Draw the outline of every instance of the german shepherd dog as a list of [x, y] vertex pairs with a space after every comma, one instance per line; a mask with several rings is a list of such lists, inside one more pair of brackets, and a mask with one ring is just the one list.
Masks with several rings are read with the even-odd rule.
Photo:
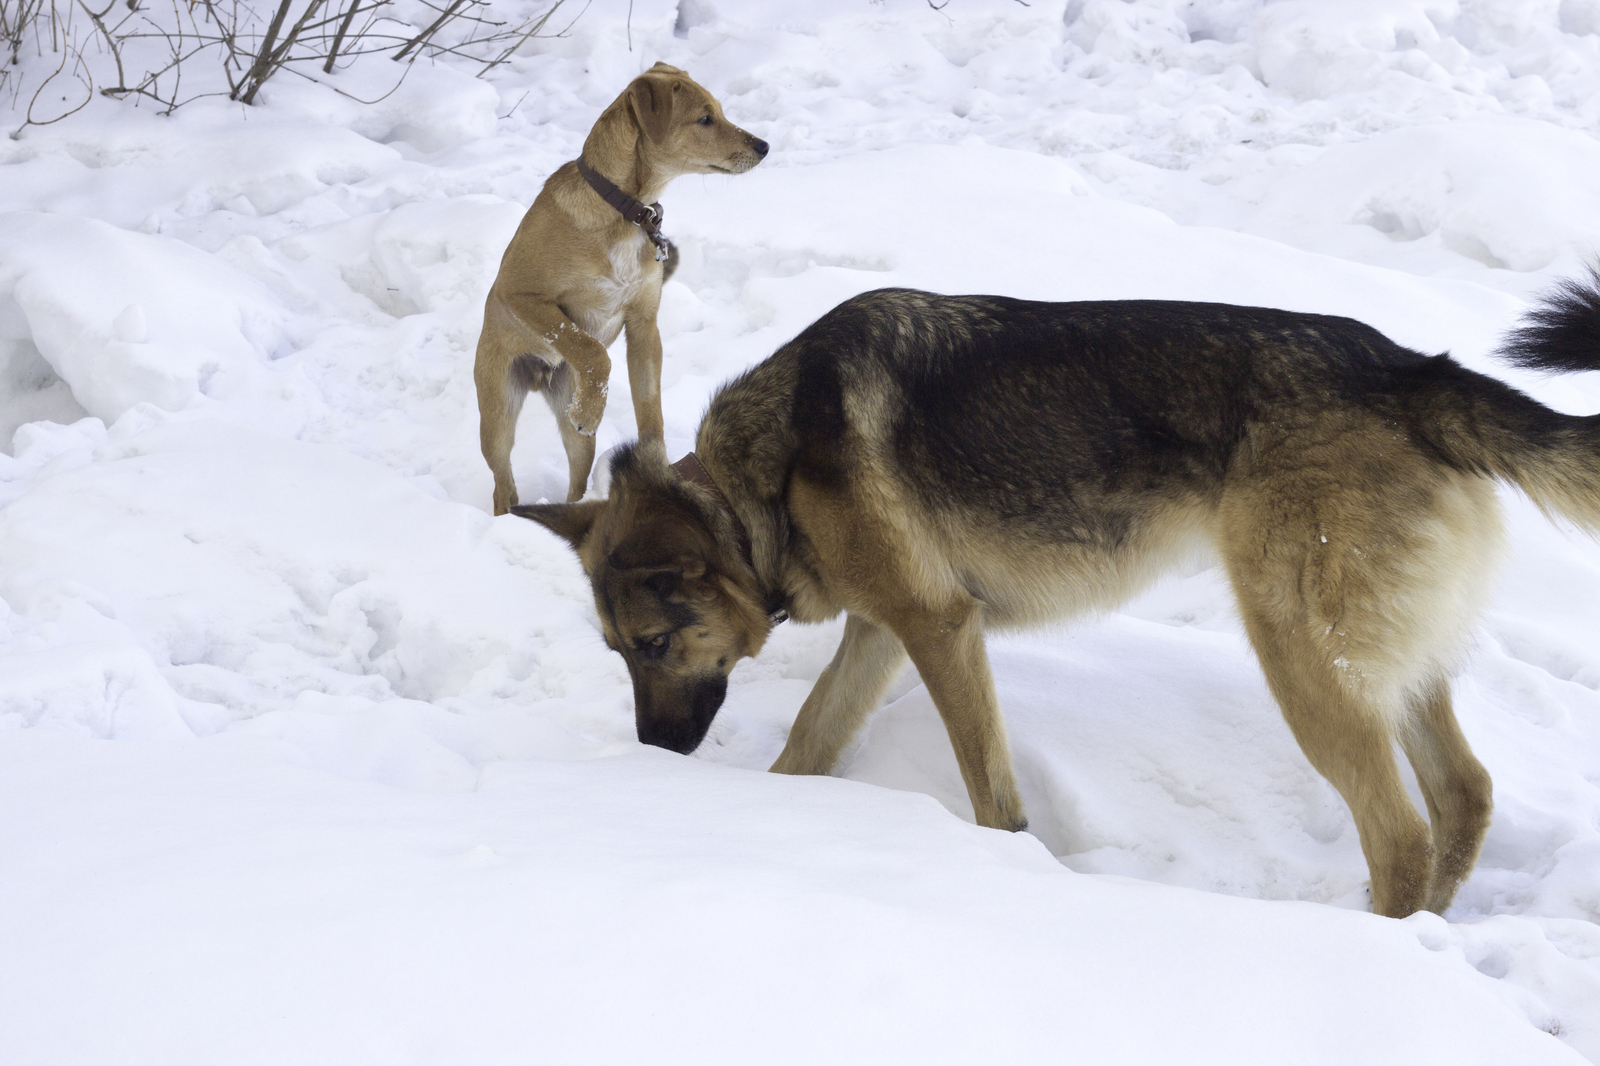
[[[885, 289], [850, 298], [716, 395], [699, 429], [695, 452], [705, 477], [681, 477], [653, 441], [615, 455], [609, 499], [515, 508], [570, 540], [591, 580], [605, 640], [629, 665], [640, 740], [687, 754], [706, 735], [736, 660], [757, 654], [782, 613], [808, 623], [847, 613], [842, 644], [803, 705], [773, 772], [827, 775], [909, 655], [947, 727], [979, 825], [1015, 830], [1026, 828], [984, 645], [984, 629], [1023, 626], [1112, 607], [1206, 544], [1219, 553], [1268, 683], [1304, 753], [1350, 805], [1369, 867], [1373, 910], [1389, 917], [1445, 908], [1475, 862], [1491, 813], [1491, 778], [1469, 749], [1452, 712], [1449, 678], [1486, 592], [1503, 537], [1494, 479], [1520, 486], [1541, 508], [1600, 531], [1600, 417], [1568, 417], [1448, 358], [1412, 352], [1353, 319], [1251, 307], [1158, 301], [1051, 303]], [[1553, 370], [1600, 369], [1600, 269], [1585, 283], [1570, 282], [1502, 347], [1515, 364]], [[1391, 748], [1396, 739], [1416, 772], [1432, 826], [1409, 803]]]

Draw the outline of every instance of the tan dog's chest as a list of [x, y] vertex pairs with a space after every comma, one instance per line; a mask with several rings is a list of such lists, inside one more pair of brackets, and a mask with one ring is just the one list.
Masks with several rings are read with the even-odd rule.
[[617, 338], [625, 323], [627, 307], [649, 286], [654, 283], [657, 272], [649, 269], [654, 259], [646, 259], [643, 235], [634, 235], [612, 246], [607, 257], [608, 270], [594, 275], [582, 289], [580, 299], [574, 302], [574, 306], [565, 309], [573, 321], [602, 344], [609, 347]]

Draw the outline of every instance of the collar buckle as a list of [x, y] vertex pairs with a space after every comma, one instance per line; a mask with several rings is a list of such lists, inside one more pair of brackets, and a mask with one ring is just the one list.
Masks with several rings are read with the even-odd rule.
[[627, 221], [640, 227], [655, 247], [655, 259], [659, 262], [666, 261], [670, 254], [670, 241], [659, 231], [665, 215], [660, 203], [646, 204], [623, 193], [619, 187], [590, 167], [581, 155], [576, 162], [579, 173], [586, 183]]

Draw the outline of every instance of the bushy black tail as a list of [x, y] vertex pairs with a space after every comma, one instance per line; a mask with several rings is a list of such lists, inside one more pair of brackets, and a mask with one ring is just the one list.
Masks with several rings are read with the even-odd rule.
[[1600, 369], [1600, 262], [1587, 266], [1588, 279], [1567, 279], [1537, 307], [1525, 316], [1524, 323], [1505, 338], [1497, 354], [1509, 362], [1522, 368], [1569, 372]]
[[[1417, 437], [1453, 466], [1517, 484], [1546, 514], [1563, 517], [1600, 536], [1600, 416], [1572, 416], [1554, 411], [1501, 381], [1469, 370], [1445, 356], [1424, 360], [1403, 372], [1407, 416]], [[1520, 367], [1553, 371], [1600, 370], [1600, 269], [1589, 267], [1587, 280], [1568, 280], [1525, 318], [1524, 324], [1506, 337], [1500, 355]]]

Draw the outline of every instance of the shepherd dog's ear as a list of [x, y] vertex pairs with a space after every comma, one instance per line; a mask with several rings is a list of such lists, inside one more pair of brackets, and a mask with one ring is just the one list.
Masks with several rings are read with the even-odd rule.
[[679, 84], [676, 78], [651, 71], [635, 79], [629, 87], [628, 100], [630, 111], [643, 136], [652, 143], [661, 143], [669, 133]]
[[574, 549], [581, 552], [582, 546], [608, 501], [602, 499], [571, 503], [520, 505], [511, 508], [510, 513], [537, 522], [568, 540]]

